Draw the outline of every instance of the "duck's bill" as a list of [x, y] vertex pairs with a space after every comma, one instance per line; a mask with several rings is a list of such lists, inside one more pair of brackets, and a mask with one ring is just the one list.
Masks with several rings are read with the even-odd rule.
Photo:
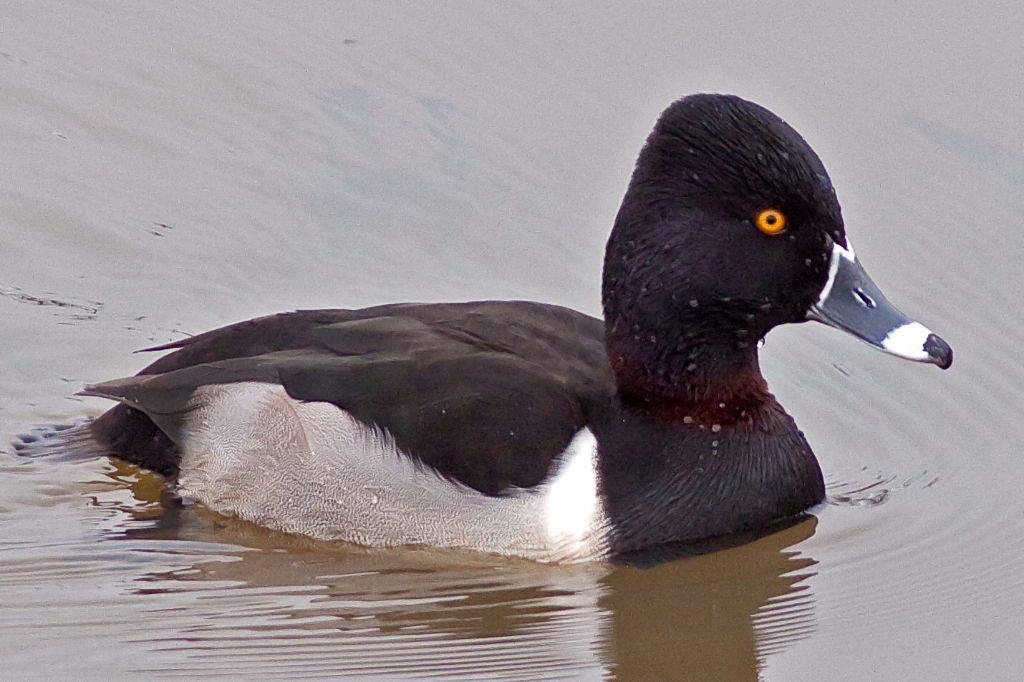
[[845, 331], [890, 354], [915, 361], [931, 363], [945, 370], [952, 365], [952, 350], [948, 344], [924, 326], [908, 318], [891, 304], [887, 300], [870, 278], [850, 249], [834, 243], [828, 280], [819, 298], [808, 312], [808, 318]]

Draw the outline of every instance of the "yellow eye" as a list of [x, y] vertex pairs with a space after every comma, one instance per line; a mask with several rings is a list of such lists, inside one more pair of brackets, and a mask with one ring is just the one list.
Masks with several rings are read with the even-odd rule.
[[784, 214], [780, 211], [776, 209], [765, 209], [758, 214], [756, 218], [756, 223], [759, 229], [766, 234], [771, 235], [776, 235], [783, 231], [787, 225], [787, 220]]

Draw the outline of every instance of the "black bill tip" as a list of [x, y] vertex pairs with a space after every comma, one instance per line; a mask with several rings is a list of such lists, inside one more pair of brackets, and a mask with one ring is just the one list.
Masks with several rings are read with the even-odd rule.
[[924, 350], [933, 363], [943, 370], [947, 369], [952, 365], [953, 357], [952, 348], [942, 339], [933, 333], [928, 335], [923, 345]]

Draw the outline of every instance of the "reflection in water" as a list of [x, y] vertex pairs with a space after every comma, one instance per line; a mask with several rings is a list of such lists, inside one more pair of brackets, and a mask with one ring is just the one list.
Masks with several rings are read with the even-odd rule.
[[812, 536], [817, 521], [811, 516], [805, 522], [743, 546], [679, 561], [665, 563], [651, 569], [618, 568], [603, 581], [610, 588], [602, 604], [612, 613], [614, 669], [618, 680], [680, 680], [723, 681], [758, 680], [765, 656], [807, 635], [813, 628], [813, 599], [806, 585], [798, 584], [812, 574], [806, 570], [816, 562], [787, 548]]
[[185, 675], [322, 677], [332, 675], [371, 679], [422, 678], [684, 680], [757, 680], [766, 655], [806, 635], [812, 628], [812, 597], [803, 581], [814, 561], [786, 548], [813, 535], [814, 519], [740, 547], [645, 568], [594, 564], [555, 566], [469, 553], [422, 550], [373, 550], [320, 542], [276, 533], [195, 507], [174, 505], [153, 476], [116, 461], [110, 477], [122, 494], [130, 491], [135, 500], [122, 499], [120, 522], [110, 527], [111, 534], [138, 551], [177, 555], [175, 568], [148, 571], [134, 581], [131, 592], [158, 605], [140, 612], [136, 643], [163, 654], [159, 662], [139, 661], [138, 672]]

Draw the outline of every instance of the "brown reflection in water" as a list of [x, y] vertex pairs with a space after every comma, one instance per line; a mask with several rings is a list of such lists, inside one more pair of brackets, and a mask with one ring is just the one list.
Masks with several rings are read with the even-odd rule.
[[650, 569], [619, 568], [603, 580], [610, 589], [600, 603], [613, 614], [611, 647], [618, 681], [680, 680], [723, 681], [758, 681], [765, 655], [807, 635], [813, 628], [813, 601], [807, 586], [797, 584], [812, 574], [806, 570], [817, 562], [787, 548], [812, 536], [818, 520], [810, 516], [806, 521], [743, 546], [663, 564]]
[[142, 505], [125, 510], [135, 518], [119, 535], [153, 550], [153, 541], [167, 541], [166, 552], [176, 552], [184, 541], [190, 548], [182, 568], [142, 575], [135, 581], [136, 594], [174, 597], [201, 590], [203, 607], [186, 609], [177, 635], [162, 631], [153, 644], [182, 651], [182, 673], [200, 650], [205, 671], [230, 670], [235, 674], [280, 673], [336, 675], [475, 677], [481, 675], [498, 679], [727, 680], [731, 682], [757, 680], [766, 655], [806, 635], [813, 627], [813, 599], [803, 581], [814, 561], [788, 548], [814, 534], [815, 518], [743, 546], [643, 569], [608, 565], [551, 566], [472, 553], [407, 550], [382, 551], [320, 542], [274, 532], [194, 506], [181, 507], [164, 493], [153, 475], [116, 462], [109, 478], [130, 489]]

